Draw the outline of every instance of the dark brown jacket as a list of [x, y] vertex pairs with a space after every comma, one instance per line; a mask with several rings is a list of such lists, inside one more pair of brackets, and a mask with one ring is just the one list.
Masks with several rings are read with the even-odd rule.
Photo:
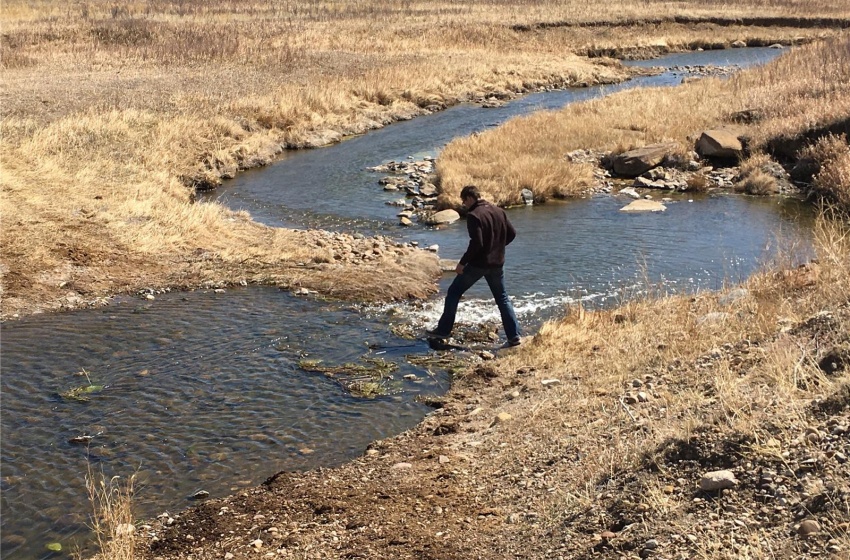
[[505, 261], [505, 247], [513, 241], [516, 235], [516, 231], [508, 219], [504, 210], [484, 200], [478, 200], [469, 210], [467, 216], [467, 226], [470, 239], [467, 250], [460, 260], [460, 264], [483, 268], [494, 268], [503, 266]]

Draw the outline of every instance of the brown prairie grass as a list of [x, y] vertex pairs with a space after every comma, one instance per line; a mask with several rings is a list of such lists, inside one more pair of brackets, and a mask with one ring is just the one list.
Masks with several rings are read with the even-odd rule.
[[850, 147], [845, 136], [838, 136], [830, 135], [822, 138], [803, 152], [803, 158], [809, 158], [816, 163], [817, 170], [814, 174], [811, 186], [811, 191], [826, 202], [846, 212], [850, 207]]
[[[633, 518], [641, 506], [653, 516], [645, 519], [650, 535], [669, 530], [669, 526], [653, 527], [651, 519], [661, 515], [679, 525], [680, 534], [691, 533], [706, 519], [681, 515], [691, 498], [662, 489], [676, 464], [666, 464], [658, 452], [673, 442], [699, 442], [698, 432], [719, 433], [719, 441], [741, 438], [751, 441], [751, 460], [771, 437], [782, 438], [785, 445], [806, 429], [798, 424], [810, 403], [841, 391], [847, 376], [826, 377], [817, 364], [829, 341], [847, 335], [850, 317], [840, 313], [850, 302], [850, 232], [845, 221], [822, 218], [816, 228], [817, 264], [789, 268], [795, 260], [790, 253], [745, 282], [746, 295], [733, 303], [719, 303], [724, 292], [657, 297], [648, 289], [646, 298], [633, 300], [614, 310], [594, 311], [572, 308], [564, 318], [546, 323], [528, 345], [499, 361], [501, 372], [535, 371], [533, 383], [549, 377], [562, 382], [531, 398], [503, 406], [516, 417], [487, 451], [496, 471], [520, 457], [521, 465], [547, 464], [547, 492], [541, 492], [534, 505], [547, 513], [534, 537], [546, 541], [553, 531], [601, 531], [612, 523], [602, 505], [619, 499]], [[625, 405], [621, 395], [640, 390], [656, 393], [649, 405]], [[822, 320], [831, 326], [817, 331], [821, 340], [797, 332]], [[846, 512], [835, 511], [834, 526], [847, 522]], [[631, 481], [644, 480], [636, 492], [624, 493]], [[725, 313], [723, 321], [704, 321], [712, 313]], [[529, 497], [520, 491], [508, 499], [525, 500]], [[566, 459], [580, 451], [578, 464]], [[836, 536], [847, 545], [847, 534]], [[706, 558], [725, 557], [707, 552]], [[609, 484], [614, 495], [604, 495]], [[500, 441], [513, 442], [507, 448]]]
[[[38, 306], [57, 307], [64, 297], [88, 298], [164, 285], [190, 286], [238, 281], [327, 284], [307, 269], [293, 275], [294, 263], [327, 264], [327, 252], [304, 244], [303, 234], [261, 226], [214, 204], [193, 204], [193, 189], [212, 187], [243, 169], [268, 163], [285, 148], [317, 146], [464, 100], [531, 90], [544, 85], [579, 85], [622, 80], [628, 73], [608, 59], [589, 61], [573, 54], [651, 52], [688, 48], [696, 41], [796, 42], [833, 34], [850, 16], [850, 8], [838, 0], [811, 2], [804, 7], [790, 1], [723, 3], [653, 1], [640, 3], [496, 1], [476, 2], [332, 2], [325, 0], [264, 3], [248, 0], [208, 3], [201, 0], [67, 3], [7, 1], [1, 11], [0, 63], [3, 67], [0, 158], [1, 170], [3, 317]], [[560, 162], [546, 163], [538, 153], [521, 161], [522, 178], [510, 179], [513, 189], [524, 185], [568, 195], [588, 181], [587, 169], [565, 169]], [[389, 297], [429, 292], [402, 277]], [[732, 20], [755, 11], [778, 21], [744, 26]], [[807, 18], [833, 18], [827, 28], [814, 27]], [[413, 257], [397, 270], [421, 266], [421, 259]]]
[[[685, 149], [692, 147], [694, 136], [704, 129], [728, 124], [737, 111], [755, 111], [761, 118], [749, 128], [752, 151], [778, 151], [773, 144], [778, 137], [797, 146], [803, 138], [845, 121], [850, 112], [850, 75], [846, 61], [850, 40], [846, 35], [813, 45], [798, 48], [764, 67], [741, 72], [728, 80], [713, 78], [683, 85], [672, 90], [663, 88], [623, 92], [606, 98], [569, 106], [559, 111], [542, 112], [512, 120], [497, 128], [472, 137], [455, 140], [446, 147], [436, 164], [443, 189], [451, 198], [464, 184], [475, 183], [485, 186], [499, 204], [511, 204], [518, 198], [518, 185], [541, 185], [535, 195], [543, 198], [582, 194], [584, 185], [574, 177], [580, 172], [563, 157], [565, 153], [577, 149], [620, 151], [656, 142], [676, 141]], [[842, 181], [842, 150], [846, 151], [846, 143], [834, 139], [811, 153], [835, 162], [825, 174], [822, 184], [828, 183], [838, 192], [850, 191], [850, 184]], [[750, 188], [760, 191], [770, 187], [770, 180], [755, 168], [760, 164], [753, 162]], [[512, 162], [533, 159], [534, 165], [514, 166]], [[829, 195], [833, 200], [844, 200], [838, 195]], [[569, 190], [555, 185], [570, 185]]]

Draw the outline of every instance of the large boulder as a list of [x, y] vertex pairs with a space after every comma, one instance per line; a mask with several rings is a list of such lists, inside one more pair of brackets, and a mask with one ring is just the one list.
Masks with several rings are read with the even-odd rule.
[[636, 177], [661, 164], [667, 156], [672, 155], [680, 148], [676, 142], [648, 145], [615, 155], [610, 156], [611, 165], [615, 173], [621, 176], [630, 177]]
[[423, 218], [424, 224], [432, 225], [450, 224], [460, 219], [458, 212], [452, 209], [447, 209], [429, 215]]
[[703, 131], [696, 143], [695, 150], [699, 155], [703, 157], [727, 159], [736, 158], [743, 152], [743, 145], [739, 137], [736, 132], [728, 129], [716, 129]]

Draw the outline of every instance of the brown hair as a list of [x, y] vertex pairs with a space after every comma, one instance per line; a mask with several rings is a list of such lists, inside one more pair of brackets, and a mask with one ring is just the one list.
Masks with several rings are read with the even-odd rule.
[[482, 197], [479, 190], [476, 186], [472, 185], [468, 185], [463, 187], [460, 194], [462, 201], [468, 197], [472, 198], [477, 201]]

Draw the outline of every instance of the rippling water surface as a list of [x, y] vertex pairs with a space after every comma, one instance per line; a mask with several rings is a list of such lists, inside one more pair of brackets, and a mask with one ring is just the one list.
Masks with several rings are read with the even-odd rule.
[[[357, 307], [300, 299], [275, 289], [253, 288], [157, 296], [156, 301], [125, 299], [103, 309], [32, 317], [0, 326], [2, 345], [2, 558], [46, 557], [45, 543], [84, 539], [89, 508], [83, 480], [88, 469], [105, 476], [139, 474], [138, 516], [146, 517], [187, 507], [190, 495], [202, 489], [216, 496], [256, 484], [277, 471], [335, 465], [361, 453], [369, 442], [413, 427], [428, 412], [414, 397], [447, 389], [447, 375], [410, 365], [405, 356], [427, 354], [425, 343], [397, 338], [390, 330], [391, 322], [410, 322], [417, 328], [434, 324], [443, 305], [440, 297], [426, 303]], [[713, 289], [745, 279], [761, 262], [773, 258], [779, 246], [807, 253], [812, 212], [795, 200], [724, 195], [696, 197], [675, 195], [664, 213], [628, 214], [618, 212], [630, 199], [606, 196], [509, 210], [519, 235], [508, 251], [507, 282], [523, 325], [529, 332], [573, 302], [608, 306], [646, 288], [647, 281], [670, 291]], [[379, 130], [325, 149], [291, 153], [269, 168], [250, 171], [210, 196], [270, 224], [387, 234], [426, 245], [438, 244], [441, 257], [459, 258], [467, 242], [464, 222], [441, 229], [397, 227], [395, 209], [383, 203], [400, 195], [384, 193], [368, 167], [393, 159], [433, 155], [448, 141], [536, 109], [554, 107], [630, 87], [679, 83], [682, 72], [670, 72], [622, 85], [529, 95], [496, 110], [462, 106]], [[390, 394], [369, 400], [350, 396], [335, 379], [298, 368], [303, 359], [320, 359], [330, 364], [361, 362], [363, 357], [384, 359], [400, 366], [387, 384]], [[758, 64], [779, 53], [766, 48], [676, 55], [650, 64]], [[462, 301], [459, 320], [472, 323], [498, 318], [483, 281]], [[89, 384], [105, 387], [82, 402], [60, 397], [61, 392]], [[88, 446], [68, 442], [81, 435], [94, 436]]]

